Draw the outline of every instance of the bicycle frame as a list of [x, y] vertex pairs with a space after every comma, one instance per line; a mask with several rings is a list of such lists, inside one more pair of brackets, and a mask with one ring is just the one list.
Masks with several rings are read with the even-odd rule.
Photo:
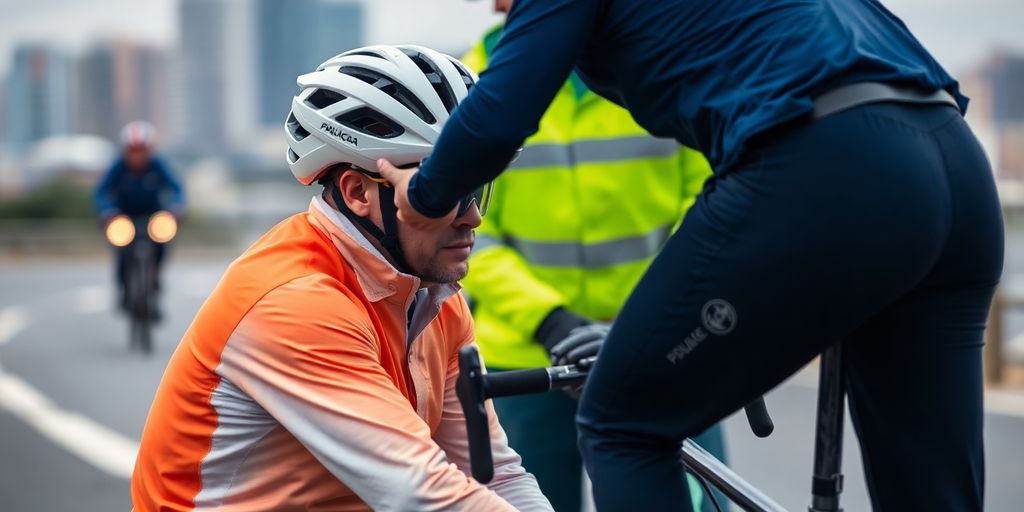
[[845, 374], [843, 366], [842, 344], [836, 344], [825, 351], [821, 356], [814, 463], [814, 471], [812, 479], [812, 502], [809, 512], [840, 512], [839, 499], [843, 486], [843, 477], [841, 469], [844, 426], [843, 422], [845, 403]]
[[[578, 386], [585, 381], [590, 365], [572, 365], [488, 374], [484, 374], [476, 346], [463, 347], [459, 355], [460, 373], [456, 390], [466, 418], [473, 478], [485, 484], [494, 476], [485, 400], [492, 398], [542, 392], [553, 389]], [[839, 497], [842, 490], [841, 457], [843, 429], [843, 413], [845, 393], [841, 345], [836, 345], [823, 352], [820, 370], [821, 380], [819, 391], [812, 500], [809, 512], [840, 512]], [[690, 472], [703, 479], [744, 510], [752, 512], [781, 512], [785, 509], [692, 441], [684, 440], [680, 456]], [[771, 433], [773, 427], [762, 398], [744, 407], [752, 430], [761, 438]]]
[[154, 283], [156, 243], [144, 234], [138, 237], [128, 246], [120, 250], [128, 251], [127, 285], [129, 322], [129, 338], [131, 347], [137, 346], [145, 354], [149, 354], [152, 350], [152, 328], [151, 315], [154, 298], [153, 282]]

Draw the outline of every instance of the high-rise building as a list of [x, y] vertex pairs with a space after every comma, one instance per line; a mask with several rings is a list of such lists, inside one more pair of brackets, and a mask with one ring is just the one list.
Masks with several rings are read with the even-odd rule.
[[1024, 122], [1024, 55], [1015, 55], [1004, 52], [996, 52], [992, 57], [987, 65], [987, 74], [992, 90], [993, 117], [997, 125], [1010, 124], [1018, 124]]
[[257, 0], [256, 11], [256, 22], [258, 33], [257, 57], [259, 69], [258, 99], [260, 107], [259, 121], [265, 125], [275, 125], [283, 123], [289, 109], [289, 101], [296, 91], [295, 79], [298, 75], [312, 71], [318, 64], [339, 53], [362, 45], [364, 38], [364, 17], [362, 5], [351, 1], [325, 0]]
[[34, 142], [49, 136], [70, 132], [69, 70], [70, 66], [68, 57], [63, 51], [46, 44], [25, 44], [15, 47], [6, 89], [6, 130], [8, 141], [14, 150], [23, 150]]
[[363, 45], [365, 38], [365, 18], [363, 4], [345, 0], [319, 0], [317, 8], [317, 23], [316, 27], [317, 41], [315, 48], [314, 61], [306, 72], [311, 71], [317, 65], [337, 54]]
[[252, 20], [252, 4], [244, 0], [180, 0], [179, 11], [181, 59], [179, 67], [183, 92], [182, 110], [176, 114], [181, 120], [182, 142], [191, 149], [206, 153], [217, 153], [232, 145], [241, 142], [252, 129], [258, 116], [255, 95], [254, 47], [256, 43]]
[[1024, 179], [1024, 93], [1024, 55], [1014, 54], [1004, 51], [995, 51], [971, 72], [966, 74], [961, 81], [962, 90], [972, 99], [966, 116], [982, 142], [999, 177], [1014, 179]]
[[170, 123], [169, 100], [172, 90], [169, 84], [171, 59], [167, 51], [157, 47], [122, 40], [97, 43], [88, 49], [77, 59], [74, 92], [74, 124], [79, 132], [98, 135], [113, 140], [122, 126], [129, 121], [142, 119], [154, 123], [162, 133]]
[[79, 56], [75, 63], [75, 82], [73, 86], [73, 123], [77, 131], [114, 139], [117, 120], [112, 118], [115, 111], [115, 78], [113, 49], [106, 45], [95, 45]]
[[7, 106], [8, 102], [7, 93], [8, 88], [6, 76], [0, 76], [0, 156], [9, 145], [7, 126]]

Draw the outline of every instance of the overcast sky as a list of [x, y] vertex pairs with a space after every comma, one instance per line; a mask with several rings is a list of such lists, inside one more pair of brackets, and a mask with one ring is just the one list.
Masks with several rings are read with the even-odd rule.
[[[20, 41], [51, 41], [76, 49], [96, 38], [121, 35], [172, 45], [177, 37], [176, 0], [0, 0], [0, 73], [6, 74], [13, 46]], [[954, 72], [962, 71], [995, 46], [1024, 51], [1024, 0], [883, 0], [884, 4], [902, 18], [919, 38], [946, 67]], [[417, 43], [449, 51], [463, 50], [485, 28], [498, 19], [491, 12], [492, 0], [364, 0], [367, 10], [367, 43]]]

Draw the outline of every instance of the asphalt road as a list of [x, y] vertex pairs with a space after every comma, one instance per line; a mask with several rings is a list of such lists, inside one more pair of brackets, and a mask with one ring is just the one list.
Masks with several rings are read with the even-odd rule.
[[[129, 510], [128, 481], [133, 455], [153, 394], [168, 357], [196, 311], [230, 261], [174, 261], [168, 269], [163, 300], [166, 319], [155, 333], [156, 350], [150, 358], [128, 351], [126, 322], [112, 313], [111, 270], [107, 261], [97, 260], [74, 262], [0, 262], [0, 512]], [[810, 478], [815, 398], [813, 371], [803, 373], [770, 394], [767, 400], [777, 426], [771, 439], [755, 439], [740, 416], [726, 421], [732, 467], [792, 511], [806, 509]], [[1013, 400], [987, 415], [987, 509], [995, 511], [1019, 511], [1024, 495], [1024, 407]], [[869, 509], [855, 441], [849, 428], [845, 458], [846, 490], [843, 503], [849, 512]]]

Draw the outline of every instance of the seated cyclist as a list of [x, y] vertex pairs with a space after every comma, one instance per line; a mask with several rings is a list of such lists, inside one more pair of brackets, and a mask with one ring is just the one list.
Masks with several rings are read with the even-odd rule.
[[[146, 121], [135, 121], [123, 126], [120, 135], [121, 155], [112, 165], [100, 182], [94, 193], [94, 201], [103, 225], [121, 214], [131, 217], [147, 217], [161, 210], [166, 210], [180, 217], [184, 201], [183, 189], [163, 160], [154, 154], [156, 139], [156, 128]], [[121, 309], [127, 309], [127, 265], [132, 245], [118, 249], [116, 257], [116, 274]], [[165, 253], [165, 244], [155, 244], [154, 249], [158, 289], [160, 271]]]
[[453, 58], [418, 46], [374, 46], [343, 53], [298, 79], [301, 89], [286, 123], [289, 167], [302, 184], [320, 183], [324, 188], [305, 213], [290, 217], [268, 232], [233, 263], [196, 317], [169, 363], [147, 420], [132, 481], [132, 498], [136, 512], [222, 508], [238, 511], [341, 510], [552, 510], [493, 418], [494, 481], [485, 486], [468, 477], [469, 459], [465, 420], [455, 393], [458, 349], [474, 340], [470, 313], [456, 283], [468, 270], [467, 262], [487, 198], [482, 188], [464, 198], [452, 223], [419, 232], [397, 221], [392, 188], [371, 171], [380, 157], [414, 165], [428, 155], [445, 120], [475, 82], [475, 76]]

